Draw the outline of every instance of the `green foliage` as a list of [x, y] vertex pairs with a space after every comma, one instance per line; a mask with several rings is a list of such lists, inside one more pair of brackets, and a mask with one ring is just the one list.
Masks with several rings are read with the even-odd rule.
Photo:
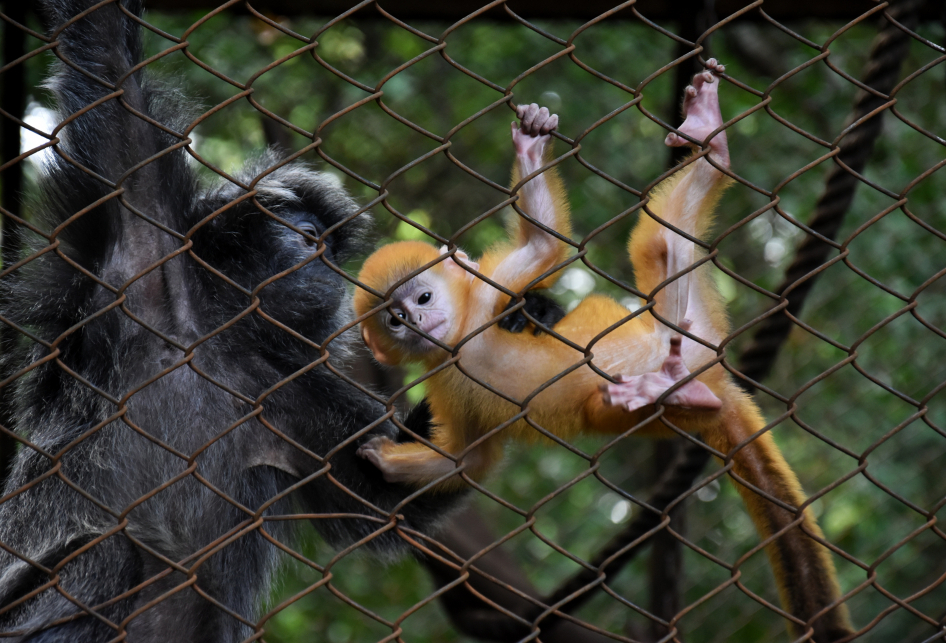
[[[835, 557], [844, 591], [859, 591], [850, 602], [854, 622], [861, 627], [894, 603], [866, 582], [874, 574], [883, 590], [902, 599], [933, 586], [913, 604], [932, 618], [942, 618], [945, 542], [931, 524], [946, 492], [941, 466], [946, 449], [944, 393], [933, 395], [946, 379], [946, 280], [940, 279], [916, 297], [917, 290], [941, 270], [946, 256], [943, 170], [911, 182], [943, 162], [943, 146], [890, 114], [865, 177], [895, 194], [909, 189], [908, 209], [896, 209], [861, 230], [896, 200], [868, 186], [861, 186], [840, 235], [849, 254], [822, 275], [802, 315], [812, 331], [796, 328], [766, 385], [790, 400], [789, 406], [761, 392], [757, 397], [770, 419], [791, 414], [771, 429], [808, 492], [828, 538], [851, 558]], [[470, 175], [472, 171], [501, 186], [507, 184], [512, 155], [508, 126], [514, 115], [498, 91], [455, 69], [425, 40], [383, 20], [344, 20], [323, 33], [315, 50], [257, 21], [221, 13], [188, 36], [188, 52], [234, 82], [216, 77], [175, 52], [150, 67], [200, 97], [206, 110], [238, 96], [248, 82], [253, 92], [204, 118], [194, 132], [196, 153], [225, 172], [276, 139], [339, 177], [365, 204], [385, 191], [384, 203], [373, 208], [380, 242], [424, 237], [404, 217], [456, 241], [474, 256], [503, 235], [502, 214], [495, 213], [457, 237], [457, 230], [505, 200], [505, 193]], [[547, 103], [561, 116], [561, 133], [581, 140], [581, 156], [560, 164], [572, 204], [578, 241], [613, 218], [619, 222], [588, 239], [588, 261], [622, 282], [633, 283], [624, 248], [639, 199], [589, 170], [586, 163], [641, 191], [665, 171], [669, 156], [661, 142], [667, 131], [644, 113], [677, 125], [671, 73], [649, 76], [675, 58], [675, 42], [638, 22], [605, 21], [575, 39], [577, 60], [643, 93], [639, 104], [594, 127], [598, 121], [635, 98], [561, 56], [515, 85], [514, 101]], [[764, 111], [759, 96], [728, 83], [720, 89], [725, 118], [742, 117], [728, 130], [734, 169], [747, 183], [732, 188], [719, 208], [719, 231], [744, 223], [719, 241], [720, 264], [762, 288], [775, 289], [803, 233], [794, 223], [808, 221], [832, 163], [824, 147], [780, 124], [775, 115], [825, 142], [842, 133], [857, 89], [821, 62], [791, 75], [773, 89]], [[411, 558], [385, 566], [356, 552], [339, 558], [313, 535], [301, 553], [322, 570], [292, 560], [272, 598], [273, 605], [320, 585], [269, 619], [267, 641], [373, 641], [392, 634], [365, 611], [393, 622], [420, 604], [402, 623], [404, 641], [461, 641], [435, 601], [425, 602], [435, 587]], [[588, 475], [542, 505], [535, 504], [588, 471], [588, 461], [550, 442], [511, 447], [504, 467], [489, 479], [488, 489], [527, 512], [534, 507], [536, 522], [505, 545], [540, 591], [550, 591], [580, 566], [542, 541], [539, 536], [586, 560], [637, 512], [632, 503]], [[788, 640], [783, 620], [734, 585], [705, 599], [732, 574], [702, 554], [697, 547], [742, 571], [740, 583], [766, 600], [777, 603], [771, 573], [761, 551], [741, 560], [758, 540], [729, 479], [721, 478], [718, 490], [689, 501], [684, 603], [692, 608], [679, 623], [687, 642]], [[475, 20], [450, 35], [445, 53], [457, 64], [503, 87], [562, 48], [521, 25]], [[760, 92], [819, 53], [769, 25], [737, 23], [718, 30], [710, 43], [730, 75]], [[602, 456], [600, 475], [635, 497], [644, 497], [657, 472], [650, 471], [651, 445], [641, 440], [622, 442]], [[915, 78], [899, 92], [897, 109], [902, 118], [943, 137], [942, 65]], [[870, 21], [851, 29], [831, 44], [831, 63], [855, 77], [860, 76], [876, 29]], [[641, 632], [647, 619], [603, 593], [577, 615], [615, 633]], [[770, 299], [716, 270], [719, 287], [730, 303], [734, 329], [745, 325], [771, 306]], [[898, 608], [863, 641], [919, 641], [935, 633], [921, 618]], [[641, 558], [608, 582], [611, 590], [639, 606], [648, 606], [647, 561]], [[479, 494], [473, 500], [498, 537], [523, 526], [524, 517]], [[624, 300], [632, 294], [585, 270], [556, 292], [567, 306], [591, 285]], [[201, 14], [148, 15], [161, 30], [180, 36]], [[827, 41], [839, 25], [808, 23], [792, 26], [817, 44]], [[939, 55], [914, 41], [906, 69], [911, 73]], [[307, 37], [322, 28], [320, 20], [300, 18], [281, 23]], [[294, 126], [277, 125], [269, 134], [251, 100]], [[565, 39], [578, 24], [548, 21], [540, 27]], [[751, 338], [745, 331], [728, 348], [733, 359]], [[577, 445], [588, 455], [601, 448], [602, 440], [584, 439]], [[771, 201], [758, 191], [777, 191], [779, 208], [758, 212]], [[171, 45], [153, 34], [148, 43], [150, 55]], [[926, 26], [921, 35], [942, 42], [942, 27]], [[438, 37], [444, 25], [418, 23], [414, 27]], [[886, 386], [925, 404], [925, 415]], [[835, 344], [856, 348], [856, 361], [839, 367], [850, 355]], [[337, 597], [341, 593], [364, 607], [361, 612]], [[416, 369], [403, 374], [406, 384], [423, 375]], [[392, 76], [391, 71], [416, 58], [420, 61]], [[412, 403], [423, 397], [417, 386], [407, 395]], [[285, 62], [257, 76], [267, 65], [284, 58]], [[350, 172], [322, 163], [320, 155]]]

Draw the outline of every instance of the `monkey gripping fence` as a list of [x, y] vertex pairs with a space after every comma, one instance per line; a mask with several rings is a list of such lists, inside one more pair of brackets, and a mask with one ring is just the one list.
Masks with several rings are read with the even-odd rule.
[[[940, 157], [946, 140], [913, 121], [898, 104], [897, 95], [946, 59], [946, 48], [917, 33], [920, 2], [880, 3], [867, 5], [862, 13], [818, 43], [771, 16], [762, 0], [747, 5], [718, 21], [706, 20], [707, 11], [700, 14], [705, 24], [686, 37], [652, 19], [631, 0], [585, 23], [564, 38], [552, 34], [557, 30], [534, 22], [504, 2], [491, 2], [438, 32], [412, 26], [378, 3], [365, 1], [326, 23], [324, 27], [309, 37], [297, 33], [265, 11], [265, 4], [232, 0], [199, 19], [179, 37], [155, 31], [168, 42], [164, 51], [147, 62], [156, 65], [163, 56], [180, 50], [193, 63], [235, 89], [231, 99], [204, 112], [188, 131], [230, 103], [245, 99], [263, 116], [311, 141], [281, 164], [304, 155], [316, 155], [348, 176], [351, 182], [364, 186], [378, 195], [364, 205], [363, 211], [374, 208], [375, 218], [393, 217], [417, 229], [436, 242], [454, 248], [463, 242], [462, 235], [495, 214], [501, 207], [515, 202], [516, 195], [465, 164], [451, 152], [451, 140], [458, 132], [494, 110], [508, 110], [520, 101], [515, 93], [518, 83], [555, 61], [566, 60], [627, 96], [623, 105], [607, 114], [596, 115], [591, 125], [581, 132], [572, 132], [566, 124], [555, 136], [569, 149], [554, 160], [554, 164], [575, 163], [637, 200], [645, 199], [647, 188], [634, 188], [598, 168], [582, 151], [585, 138], [626, 110], [637, 110], [647, 119], [668, 131], [677, 123], [666, 121], [645, 108], [643, 98], [663, 73], [675, 76], [674, 95], [679, 97], [684, 79], [700, 68], [708, 56], [706, 50], [711, 37], [750, 19], [772, 33], [778, 32], [812, 49], [809, 57], [792, 67], [786, 64], [784, 73], [762, 91], [732, 75], [723, 76], [724, 87], [734, 87], [756, 98], [754, 104], [726, 121], [725, 128], [734, 128], [757, 112], [780, 123], [786, 135], [791, 131], [821, 149], [815, 159], [800, 168], [781, 168], [784, 179], [772, 189], [755, 184], [740, 173], [740, 151], [734, 148], [732, 177], [745, 189], [752, 191], [765, 202], [761, 208], [724, 221], [722, 229], [705, 247], [708, 261], [743, 287], [761, 295], [755, 316], [739, 322], [726, 345], [743, 337], [751, 337], [739, 359], [721, 353], [721, 362], [748, 390], [758, 389], [785, 409], [776, 417], [770, 411], [770, 428], [789, 418], [807, 431], [805, 440], [819, 444], [822, 449], [835, 449], [854, 460], [856, 467], [845, 465], [832, 471], [827, 483], [815, 487], [802, 475], [802, 482], [816, 503], [846, 482], [856, 478], [865, 480], [907, 508], [920, 522], [900, 539], [886, 538], [862, 557], [835, 543], [830, 528], [826, 543], [839, 561], [860, 574], [842, 573], [844, 600], [850, 602], [856, 633], [850, 640], [895, 640], [891, 638], [875, 638], [887, 622], [909, 623], [897, 632], [905, 640], [946, 640], [946, 605], [941, 588], [946, 576], [946, 536], [938, 524], [937, 515], [944, 503], [942, 484], [932, 488], [940, 497], [929, 502], [915, 503], [899, 493], [895, 485], [869, 472], [870, 456], [914, 421], [936, 438], [924, 462], [929, 465], [944, 454], [946, 433], [935, 421], [929, 407], [946, 384], [943, 370], [928, 376], [932, 381], [922, 396], [908, 395], [859, 363], [859, 348], [871, 337], [904, 316], [911, 316], [932, 333], [932, 341], [946, 338], [946, 333], [923, 311], [917, 300], [946, 273], [946, 267], [920, 277], [921, 285], [909, 291], [881, 282], [852, 260], [850, 246], [864, 232], [898, 211], [914, 225], [913, 232], [939, 243], [940, 261], [946, 257], [942, 244], [946, 240], [940, 204], [939, 228], [931, 216], [926, 219], [911, 207], [911, 191], [941, 168], [946, 161], [917, 169], [914, 179], [896, 191], [863, 174], [880, 133], [880, 120], [897, 121], [938, 147]], [[228, 611], [254, 629], [254, 639], [264, 636], [268, 621], [289, 605], [302, 600], [329, 600], [324, 592], [305, 598], [323, 586], [338, 599], [357, 609], [364, 620], [374, 620], [391, 631], [383, 640], [411, 640], [411, 628], [403, 620], [440, 598], [458, 628], [467, 634], [491, 640], [597, 641], [602, 640], [769, 640], [743, 632], [746, 638], [725, 638], [736, 630], [712, 631], [704, 612], [701, 620], [686, 620], [724, 591], [737, 589], [756, 603], [769, 632], [784, 632], [784, 613], [766, 593], [753, 592], [742, 577], [746, 561], [765, 544], [753, 544], [751, 549], [724, 561], [695, 539], [687, 537], [685, 529], [670, 519], [672, 511], [700, 490], [713, 484], [731, 465], [731, 457], [722, 453], [724, 467], [713, 474], [700, 475], [710, 455], [708, 447], [670, 426], [686, 438], [676, 459], [667, 462], [667, 469], [646, 501], [634, 496], [603, 476], [599, 460], [612, 445], [594, 447], [600, 451], [590, 455], [575, 446], [559, 443], [587, 462], [587, 469], [533, 505], [521, 507], [482, 484], [464, 477], [477, 493], [521, 516], [521, 525], [503, 535], [468, 533], [458, 517], [441, 535], [433, 537], [398, 527], [398, 515], [389, 516], [387, 525], [379, 523], [379, 530], [394, 529], [416, 549], [426, 554], [426, 565], [440, 586], [393, 619], [384, 618], [345, 594], [333, 579], [333, 567], [356, 547], [346, 548], [324, 565], [315, 563], [271, 537], [271, 544], [304, 563], [312, 574], [307, 589], [277, 601], [277, 606], [254, 623]], [[819, 431], [799, 417], [799, 396], [847, 365], [884, 391], [912, 408], [908, 417], [862, 449], [851, 449]], [[501, 203], [473, 219], [446, 236], [422, 226], [394, 208], [389, 201], [389, 186], [411, 169], [439, 155], [501, 195]], [[385, 84], [429, 56], [439, 56], [458, 74], [463, 74], [495, 92], [495, 100], [442, 134], [433, 133], [396, 112], [385, 101]], [[323, 147], [322, 131], [331, 123], [375, 102], [388, 116], [434, 143], [433, 149], [411, 161], [381, 182], [371, 181], [330, 156]], [[637, 506], [637, 517], [589, 556], [580, 557], [543, 533], [537, 525], [537, 515], [543, 507], [589, 476], [601, 481], [601, 493], [609, 490]], [[365, 95], [325, 119], [311, 132], [269, 110], [253, 97], [255, 79], [299, 56], [309, 56], [326, 70]], [[218, 71], [188, 50], [188, 38], [212, 17], [228, 9], [241, 9], [253, 19], [296, 41], [296, 49], [249, 75], [243, 83]], [[725, 570], [729, 578], [707, 590], [687, 589], [684, 604], [661, 609], [659, 599], [646, 607], [623, 596], [617, 573], [643, 547], [661, 538], [669, 549], [684, 547]], [[317, 43], [324, 33], [347, 19], [381, 20], [389, 30], [403, 30], [428, 43], [426, 51], [390, 70], [373, 86], [360, 82], [323, 59]], [[499, 16], [542, 37], [557, 47], [556, 53], [524, 70], [505, 86], [462, 66], [451, 54], [451, 36], [469, 24]], [[868, 283], [898, 301], [899, 305], [851, 342], [844, 343], [800, 317], [801, 305], [821, 274], [841, 264]], [[635, 86], [630, 86], [599, 71], [583, 59], [582, 38], [616, 17], [651, 29], [673, 42], [677, 54]], [[854, 108], [834, 105], [830, 108], [850, 112], [847, 125], [830, 140], [807, 132], [784, 117], [771, 105], [773, 91], [813, 65], [828, 67], [838, 83], [849, 83], [859, 89]], [[720, 244], [755, 219], [772, 212], [793, 225], [803, 239], [778, 288], [766, 288], [733, 270], [720, 252]], [[29, 216], [18, 212], [11, 196], [18, 184], [10, 179], [28, 158], [51, 146], [55, 152], [58, 130], [46, 133], [24, 122], [22, 114], [10, 111], [5, 101], [2, 117], [45, 138], [48, 142], [34, 148], [5, 156], [0, 171], [4, 176], [4, 233], [21, 225], [49, 239], [49, 247], [25, 257], [10, 234], [5, 235], [4, 261], [0, 278], [5, 278], [46, 251], [57, 252], [54, 234], [34, 228]], [[791, 329], [796, 327], [845, 354], [833, 366], [802, 382], [793, 393], [785, 395], [761, 383], [772, 368], [776, 356]], [[543, 596], [513, 571], [499, 569], [504, 564], [516, 566], [512, 558], [500, 559], [499, 565], [489, 561], [502, 553], [502, 547], [524, 532], [539, 540], [580, 571]], [[794, 181], [825, 165], [830, 167], [824, 191], [811, 216], [796, 219], [780, 205], [780, 189]], [[860, 79], [848, 73], [831, 56], [831, 46], [849, 30], [868, 27], [877, 31], [867, 68]], [[6, 37], [12, 39], [26, 34], [42, 43], [24, 55], [9, 57], [1, 71], [7, 82], [46, 51], [56, 52], [56, 39], [30, 29], [14, 7], [2, 15], [6, 28]], [[572, 243], [576, 251], [567, 264], [580, 263], [606, 281], [647, 301], [647, 293], [637, 292], [597, 266], [588, 256], [589, 242], [618, 235], [612, 227], [642, 207], [639, 203]], [[891, 591], [877, 567], [901, 550], [908, 550], [921, 535], [929, 539], [913, 553], [926, 563], [925, 574], [915, 575], [913, 585], [899, 585], [900, 591]], [[575, 615], [578, 608], [605, 594], [621, 609], [637, 614], [652, 625], [649, 634], [629, 625], [622, 629], [609, 621], [603, 625], [589, 608]], [[893, 203], [876, 214], [856, 213], [857, 224], [844, 228], [846, 236], [841, 235], [843, 218], [850, 208], [857, 187], [887, 196]], [[327, 360], [333, 349], [331, 339], [321, 346], [322, 364], [356, 387], [384, 402], [393, 416], [396, 402], [416, 380], [387, 397], [366, 389]], [[869, 590], [882, 596], [886, 603], [877, 609], [859, 609], [858, 596]], [[11, 383], [26, 374], [34, 365], [20, 371], [3, 373], [0, 383], [9, 405]], [[15, 435], [9, 426], [0, 426], [0, 431], [8, 442], [15, 438], [22, 449], [38, 449], [26, 435]], [[208, 544], [198, 555], [207, 555], [227, 547], [234, 537], [230, 534]], [[680, 580], [672, 576], [652, 586], [670, 594], [677, 593]], [[196, 160], [230, 181], [236, 180], [203, 159], [189, 144], [186, 151]], [[35, 480], [17, 489], [6, 489], [0, 504], [42, 482]], [[908, 51], [924, 51], [926, 61], [904, 67]], [[266, 516], [252, 516], [246, 524], [265, 533]], [[267, 316], [274, 333], [288, 333], [299, 338], [290, 328]], [[247, 307], [247, 314], [257, 314], [257, 289], [250, 293], [253, 302]], [[4, 333], [28, 333], [5, 319]], [[265, 411], [265, 402], [257, 401], [247, 420]], [[180, 481], [176, 478], [154, 489], [149, 497]], [[56, 588], [57, 577], [54, 570], [44, 570], [50, 574], [49, 588]], [[66, 370], [51, 346], [48, 358]], [[940, 83], [938, 95], [928, 100], [946, 103]], [[477, 519], [475, 510], [467, 510], [460, 518]], [[359, 286], [347, 271], [337, 269], [346, 279]], [[519, 308], [523, 302], [520, 294], [511, 293]], [[151, 382], [126, 393], [126, 400]], [[172, 258], [171, 254], [147, 270], [152, 270]], [[272, 388], [276, 389], [299, 375], [294, 374]], [[78, 373], [69, 373], [84, 385], [89, 385]], [[94, 611], [96, 606], [78, 605], [84, 612]], [[56, 473], [65, 484], [75, 487], [75, 483]], [[222, 279], [226, 278], [209, 265], [203, 265]], [[86, 323], [102, 311], [90, 311]], [[559, 448], [548, 443], [534, 448]], [[52, 455], [53, 464], [64, 454], [60, 453]], [[295, 267], [276, 275], [277, 279], [292, 271]], [[724, 98], [724, 115], [731, 115]], [[939, 597], [940, 603], [926, 601], [930, 597]], [[122, 631], [116, 631], [116, 640], [123, 639]], [[0, 614], [13, 606], [0, 606]], [[655, 150], [655, 156], [665, 154], [664, 150]], [[610, 240], [623, 245], [624, 238]], [[491, 434], [501, 431], [503, 427], [496, 427]], [[944, 186], [940, 173], [938, 186]], [[668, 556], [666, 546], [660, 555]], [[894, 147], [894, 154], [905, 152]], [[214, 332], [225, 332], [227, 325]], [[358, 319], [345, 326], [350, 329]]]

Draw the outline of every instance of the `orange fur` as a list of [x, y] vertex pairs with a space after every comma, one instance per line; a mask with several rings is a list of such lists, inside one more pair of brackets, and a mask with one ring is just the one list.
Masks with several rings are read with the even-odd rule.
[[[666, 434], [666, 426], [657, 420], [638, 426], [654, 413], [653, 406], [630, 413], [606, 404], [598, 387], [605, 380], [582, 361], [590, 354], [596, 367], [609, 374], [640, 374], [658, 370], [666, 356], [672, 331], [649, 311], [636, 316], [611, 298], [592, 294], [557, 324], [553, 331], [583, 349], [577, 350], [553, 336], [506, 333], [494, 324], [465, 343], [459, 353], [463, 372], [454, 365], [426, 380], [434, 424], [431, 441], [450, 458], [415, 443], [382, 445], [378, 456], [398, 472], [400, 481], [419, 486], [441, 478], [440, 488], [461, 485], [459, 470], [477, 480], [502, 456], [501, 444], [505, 439], [528, 440], [542, 435], [523, 419], [509, 420], [526, 410], [531, 421], [565, 440], [580, 432]], [[799, 482], [767, 432], [737, 449], [738, 445], [766, 427], [756, 404], [735, 385], [721, 366], [713, 365], [698, 376], [724, 403], [721, 412], [666, 407], [663, 417], [682, 429], [702, 434], [709, 445], [732, 461], [738, 478], [796, 509], [806, 501]], [[655, 291], [674, 272], [668, 264], [668, 252], [687, 267], [696, 260], [693, 244], [643, 212], [628, 244], [639, 290], [654, 296], [656, 315], [678, 326], [686, 316], [694, 321], [689, 332], [716, 347], [729, 332], [724, 303], [704, 267]], [[738, 488], [762, 538], [768, 538], [800, 517], [805, 534], [795, 526], [766, 547], [786, 610], [806, 621], [834, 602], [840, 594], [829, 551], [810, 537], [823, 537], [809, 511], [794, 515], [739, 483]], [[730, 181], [701, 158], [656, 187], [646, 208], [657, 217], [699, 239], [712, 222], [712, 210]], [[511, 241], [491, 249], [480, 261], [480, 273], [519, 293], [538, 277], [564, 261], [568, 248], [562, 241], [552, 241], [534, 263], [509, 258], [535, 240], [522, 231], [536, 227], [522, 220], [511, 226]], [[461, 312], [449, 337], [451, 346], [488, 322], [503, 310], [508, 296], [480, 279], [474, 278], [450, 289], [456, 306]], [[426, 244], [405, 243], [384, 247], [369, 259], [359, 279], [385, 293], [406, 275], [435, 259], [439, 251]], [[831, 641], [851, 631], [843, 604], [815, 621], [815, 641]], [[566, 236], [571, 230], [565, 193], [556, 173], [545, 171], [555, 208], [552, 227]], [[717, 358], [716, 351], [687, 338], [683, 341], [683, 358], [692, 373]], [[439, 349], [421, 355], [403, 356], [433, 369], [450, 355]], [[361, 316], [382, 302], [358, 292], [355, 311]], [[376, 316], [362, 322], [372, 333], [384, 331]], [[494, 394], [477, 380], [513, 399], [515, 404]], [[547, 383], [565, 371], [570, 371], [552, 384]], [[530, 213], [527, 200], [521, 206]]]
[[[650, 408], [631, 413], [603, 405], [598, 388], [605, 380], [585, 363], [585, 353], [550, 335], [511, 334], [493, 325], [468, 341], [460, 351], [460, 363], [469, 377], [453, 366], [426, 380], [436, 427], [431, 441], [445, 452], [459, 455], [471, 444], [524, 409], [505, 400], [474, 380], [484, 383], [527, 405], [530, 419], [548, 431], [566, 439], [580, 432], [624, 433], [653, 413]], [[557, 324], [554, 331], [576, 346], [591, 349], [594, 366], [611, 375], [658, 371], [667, 353], [671, 332], [648, 312], [636, 317], [612, 298], [592, 294]], [[524, 221], [510, 228], [517, 241], [495, 246], [481, 259], [479, 272], [515, 292], [520, 291], [541, 275], [564, 261], [568, 246], [557, 240], [534, 265], [507, 259], [528, 244], [521, 231], [532, 224]], [[358, 280], [380, 292], [388, 292], [410, 274], [438, 257], [437, 248], [420, 242], [402, 242], [379, 249], [366, 263]], [[461, 314], [449, 336], [453, 345], [502, 312], [508, 296], [479, 278], [453, 286], [452, 298]], [[667, 278], [658, 256], [668, 229], [643, 214], [630, 240], [639, 286], [647, 292]], [[685, 184], [693, 170], [709, 168], [701, 159], [659, 186], [649, 205], [650, 211], [677, 225], [674, 190]], [[723, 305], [716, 291], [707, 283], [702, 283], [696, 296], [711, 311], [709, 327], [700, 319], [698, 335], [716, 344], [728, 333]], [[565, 192], [556, 173], [549, 170], [544, 174], [555, 203], [554, 229], [564, 234], [571, 231]], [[529, 439], [542, 435], [521, 418], [477, 448], [500, 455], [496, 442], [507, 439]], [[717, 414], [667, 407], [667, 416], [688, 430], [699, 430]], [[702, 227], [690, 233], [705, 233], [707, 216], [727, 183], [720, 178], [698, 198]], [[683, 357], [692, 371], [716, 358], [715, 352], [687, 339]], [[714, 366], [698, 377], [720, 396], [735, 389], [720, 366]], [[440, 349], [407, 358], [433, 369], [450, 356]], [[354, 303], [359, 317], [381, 304], [381, 300], [360, 290]], [[481, 477], [496, 460], [486, 456], [465, 470], [475, 478]], [[385, 336], [381, 313], [362, 322], [372, 335]], [[390, 341], [380, 342], [390, 364], [405, 358]], [[667, 435], [667, 429], [657, 421], [637, 430], [650, 435]], [[393, 444], [385, 453], [393, 455], [409, 447]], [[574, 370], [544, 389], [547, 381], [570, 369]], [[431, 479], [418, 473], [416, 483], [423, 484]], [[616, 327], [595, 342], [595, 338], [612, 325]], [[525, 199], [521, 209], [530, 212], [530, 204]], [[660, 314], [662, 294], [656, 294]], [[514, 172], [513, 185], [518, 184], [518, 171]], [[429, 270], [443, 270], [441, 262]], [[442, 458], [431, 450], [428, 457]], [[456, 476], [449, 484], [461, 484]]]

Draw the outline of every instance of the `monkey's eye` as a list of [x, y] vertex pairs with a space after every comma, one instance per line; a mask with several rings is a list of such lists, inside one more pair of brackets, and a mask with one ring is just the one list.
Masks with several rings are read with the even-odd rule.
[[[313, 237], [318, 237], [318, 230], [314, 225], [307, 223], [302, 223], [297, 226], [299, 230]], [[304, 236], [303, 235], [302, 240], [307, 247], [314, 247], [318, 244], [315, 239]]]
[[407, 318], [403, 312], [399, 312], [395, 314], [397, 315], [392, 315], [389, 319], [389, 324], [393, 329], [402, 325], [401, 319]]
[[432, 294], [429, 292], [425, 292], [418, 298], [417, 303], [423, 305], [427, 303], [431, 300]]

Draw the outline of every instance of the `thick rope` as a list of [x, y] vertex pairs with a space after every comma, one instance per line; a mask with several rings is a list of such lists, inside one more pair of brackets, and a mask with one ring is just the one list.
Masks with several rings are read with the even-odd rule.
[[[849, 123], [856, 122], [888, 101], [889, 95], [899, 80], [901, 67], [909, 50], [910, 37], [887, 19], [884, 26], [874, 40], [862, 82], [884, 96], [878, 96], [863, 90], [858, 93]], [[824, 192], [818, 201], [810, 227], [826, 238], [834, 239], [853, 200], [859, 179], [837, 164], [828, 175]], [[787, 311], [795, 316], [799, 313], [818, 275], [816, 271], [825, 260], [832, 246], [809, 235], [798, 249], [778, 292], [783, 294], [793, 285], [797, 284], [789, 295], [782, 295], [789, 300]], [[784, 313], [771, 316], [762, 322], [752, 344], [740, 357], [740, 371], [756, 382], [768, 376], [791, 327], [791, 319]], [[551, 606], [597, 580], [599, 565], [659, 524], [663, 516], [644, 510], [596, 555], [592, 563], [594, 570], [582, 570], [542, 601]], [[710, 459], [709, 451], [702, 445], [687, 441], [673, 467], [659, 484], [648, 505], [661, 512], [679, 496], [689, 490]], [[857, 173], [861, 173], [881, 132], [884, 110], [856, 126], [840, 141], [838, 159]], [[917, 21], [921, 0], [906, 0], [891, 4], [888, 14], [912, 31]], [[641, 550], [646, 541], [631, 547], [608, 565], [607, 572], [613, 576]], [[589, 600], [595, 592], [589, 591], [574, 598], [559, 610], [571, 614]], [[744, 383], [744, 387], [752, 392], [754, 387]]]
[[[781, 298], [780, 304], [787, 300], [787, 309], [765, 319], [759, 324], [751, 344], [743, 353], [740, 360], [740, 372], [751, 380], [759, 382], [769, 375], [779, 352], [793, 325], [790, 315], [798, 316], [833, 246], [810, 234], [801, 243], [777, 291]], [[825, 189], [818, 201], [809, 227], [827, 239], [834, 240], [853, 199], [860, 180], [851, 172], [862, 173], [882, 129], [883, 117], [887, 109], [856, 125], [840, 142], [837, 162], [827, 177]], [[889, 20], [884, 26], [874, 41], [862, 82], [877, 91], [881, 96], [862, 90], [857, 95], [853, 113], [847, 123], [854, 123], [889, 101], [889, 95], [899, 80], [901, 67], [908, 52], [911, 38]], [[889, 15], [911, 30], [915, 27], [922, 2], [918, 0], [906, 0], [891, 5], [888, 10]], [[742, 379], [741, 383], [748, 392], [754, 392], [752, 384]]]

